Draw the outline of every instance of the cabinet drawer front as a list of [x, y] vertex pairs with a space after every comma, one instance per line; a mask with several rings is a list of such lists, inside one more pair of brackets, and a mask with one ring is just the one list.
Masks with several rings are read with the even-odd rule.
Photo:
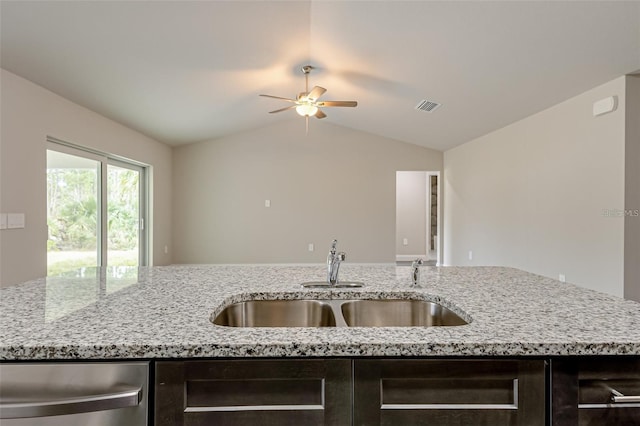
[[324, 380], [320, 378], [314, 379], [292, 379], [280, 378], [266, 379], [260, 378], [258, 379], [215, 380], [190, 380], [186, 382], [186, 405], [185, 412], [217, 412], [232, 411], [307, 410], [322, 410], [324, 406]]
[[355, 360], [355, 375], [354, 401], [356, 408], [354, 415], [356, 425], [440, 424], [455, 425], [544, 425], [545, 411], [545, 370], [544, 361], [486, 360], [453, 360], [449, 361], [427, 360]]
[[350, 409], [351, 401], [348, 382], [351, 375], [351, 360], [217, 360], [213, 361], [159, 362], [156, 366], [156, 388], [158, 404], [156, 408], [156, 425], [245, 425], [249, 424], [272, 425], [299, 424], [304, 425], [350, 425]]
[[381, 409], [457, 409], [461, 410], [472, 409], [518, 409], [518, 379], [480, 378], [466, 379], [462, 378], [440, 379], [428, 379], [389, 378], [380, 380], [381, 404]]
[[635, 358], [595, 359], [573, 357], [552, 360], [552, 410], [553, 426], [597, 425], [602, 426], [612, 425], [640, 426], [640, 359]]

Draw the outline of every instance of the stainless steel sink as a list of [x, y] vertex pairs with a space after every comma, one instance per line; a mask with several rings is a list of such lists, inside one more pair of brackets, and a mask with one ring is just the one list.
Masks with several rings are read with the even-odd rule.
[[356, 327], [411, 327], [416, 326], [420, 327], [435, 326], [456, 326], [468, 324], [465, 320], [449, 309], [434, 302], [413, 300], [356, 300], [343, 303], [340, 308], [347, 326]]
[[239, 327], [330, 327], [336, 325], [335, 317], [330, 305], [317, 300], [255, 300], [232, 304], [224, 309], [213, 321], [216, 325]]
[[434, 302], [413, 300], [381, 300], [254, 300], [236, 303], [227, 307], [214, 318], [213, 323], [220, 326], [243, 327], [410, 327], [455, 326], [468, 324], [465, 320], [449, 309]]

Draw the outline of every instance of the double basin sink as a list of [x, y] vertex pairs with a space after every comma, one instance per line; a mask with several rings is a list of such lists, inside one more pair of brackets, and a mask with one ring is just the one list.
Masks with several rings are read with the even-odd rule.
[[253, 300], [235, 303], [227, 307], [213, 319], [213, 323], [220, 326], [243, 327], [416, 327], [467, 325], [468, 322], [451, 310], [435, 302], [420, 300], [389, 299], [379, 300]]

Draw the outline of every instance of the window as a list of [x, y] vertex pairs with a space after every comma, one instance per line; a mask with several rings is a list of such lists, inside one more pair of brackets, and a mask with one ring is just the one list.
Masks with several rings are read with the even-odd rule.
[[47, 221], [48, 229], [47, 252], [47, 265], [48, 275], [54, 275], [78, 268], [96, 266], [143, 266], [148, 264], [146, 224], [147, 220], [146, 185], [147, 167], [124, 159], [71, 145], [49, 138], [47, 153]]

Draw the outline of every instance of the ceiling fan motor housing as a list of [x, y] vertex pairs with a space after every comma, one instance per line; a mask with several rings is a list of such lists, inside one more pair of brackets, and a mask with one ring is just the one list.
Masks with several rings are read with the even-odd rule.
[[357, 106], [357, 101], [326, 101], [318, 102], [318, 100], [326, 91], [325, 87], [315, 86], [309, 91], [308, 79], [309, 73], [315, 68], [310, 65], [304, 65], [301, 69], [305, 76], [305, 91], [298, 94], [296, 99], [292, 99], [269, 95], [259, 95], [266, 97], [274, 98], [293, 103], [294, 105], [269, 112], [276, 113], [292, 109], [296, 110], [298, 114], [305, 117], [314, 116], [319, 119], [325, 118], [326, 114], [320, 110], [320, 107], [353, 107]]

